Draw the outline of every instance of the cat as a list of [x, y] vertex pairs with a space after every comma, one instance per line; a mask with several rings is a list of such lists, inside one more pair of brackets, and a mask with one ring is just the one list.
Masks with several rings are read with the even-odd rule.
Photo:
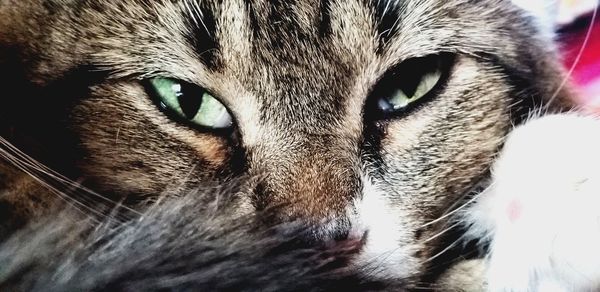
[[[530, 14], [507, 0], [458, 1], [422, 0], [298, 0], [294, 1], [134, 0], [5, 0], [0, 3], [0, 76], [7, 89], [1, 94], [0, 127], [3, 160], [0, 166], [3, 246], [0, 250], [0, 288], [13, 290], [324, 290], [344, 288], [351, 290], [428, 290], [510, 289], [513, 280], [495, 279], [496, 258], [503, 258], [498, 218], [485, 210], [501, 208], [491, 201], [508, 193], [496, 191], [498, 174], [522, 167], [511, 163], [508, 171], [496, 172], [511, 152], [503, 146], [507, 135], [512, 138], [514, 125], [529, 129], [531, 116], [570, 111], [572, 90], [562, 82], [568, 78], [548, 37]], [[513, 289], [537, 289], [539, 283], [532, 280]], [[480, 252], [490, 245], [490, 255], [482, 261]], [[528, 148], [517, 147], [515, 154]]]

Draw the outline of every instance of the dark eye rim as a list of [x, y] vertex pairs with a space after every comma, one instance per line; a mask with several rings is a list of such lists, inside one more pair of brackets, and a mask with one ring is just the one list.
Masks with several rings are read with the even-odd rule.
[[236, 130], [237, 126], [237, 122], [226, 103], [222, 102], [220, 98], [213, 94], [208, 90], [204, 88], [176, 78], [160, 77], [153, 77], [156, 78], [163, 78], [172, 80], [182, 84], [182, 86], [190, 87], [200, 92], [205, 92], [211, 95], [225, 106], [232, 119], [232, 123], [230, 127], [224, 128], [215, 128], [194, 124], [189, 120], [182, 117], [173, 110], [165, 106], [164, 105], [159, 94], [154, 88], [151, 82], [152, 78], [145, 79], [141, 81], [142, 86], [152, 102], [157, 108], [157, 109], [168, 117], [172, 121], [180, 125], [183, 125], [196, 131], [203, 133], [221, 136], [231, 136]]
[[[423, 107], [445, 90], [452, 72], [455, 63], [456, 57], [455, 53], [445, 52], [428, 55], [421, 57], [411, 58], [403, 61], [390, 69], [378, 80], [369, 93], [364, 109], [364, 117], [365, 121], [376, 122], [383, 122], [395, 120], [403, 117]], [[397, 79], [402, 73], [406, 72], [406, 68], [422, 62], [435, 62], [439, 62], [442, 73], [439, 80], [433, 88], [426, 94], [418, 100], [401, 109], [391, 112], [384, 112], [379, 109], [377, 104], [379, 99], [388, 95], [399, 87]]]

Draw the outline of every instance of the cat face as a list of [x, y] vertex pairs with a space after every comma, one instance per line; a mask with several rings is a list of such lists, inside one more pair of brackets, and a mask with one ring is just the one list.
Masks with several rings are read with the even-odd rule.
[[443, 247], [445, 221], [429, 224], [455, 207], [481, 183], [508, 130], [538, 104], [558, 90], [560, 72], [550, 49], [525, 16], [508, 1], [335, 1], [131, 1], [21, 1], [0, 7], [0, 62], [4, 62], [3, 79], [24, 91], [18, 95], [3, 93], [3, 135], [39, 159], [111, 199], [132, 204], [159, 196], [187, 193], [212, 183], [239, 177], [251, 178], [252, 184], [240, 198], [239, 212], [260, 213], [269, 209], [268, 223], [298, 220], [313, 228], [312, 242], [331, 244], [341, 241], [360, 241], [364, 244], [356, 265], [374, 263], [391, 276], [403, 278], [422, 274]]

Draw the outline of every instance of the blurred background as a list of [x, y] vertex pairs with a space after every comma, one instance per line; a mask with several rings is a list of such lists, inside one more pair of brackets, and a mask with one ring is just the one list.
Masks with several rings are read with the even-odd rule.
[[559, 42], [564, 64], [569, 68], [573, 68], [572, 79], [580, 93], [577, 101], [585, 108], [600, 114], [600, 15], [595, 15], [594, 10], [598, 7], [600, 0], [562, 0], [557, 3], [551, 4], [554, 10], [552, 16], [557, 32], [556, 36]]

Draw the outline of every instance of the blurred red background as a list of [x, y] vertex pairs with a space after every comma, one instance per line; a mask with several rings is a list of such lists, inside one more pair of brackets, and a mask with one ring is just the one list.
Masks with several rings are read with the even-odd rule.
[[586, 108], [594, 111], [600, 113], [600, 15], [596, 16], [593, 22], [593, 12], [588, 12], [579, 17], [572, 22], [563, 26], [559, 31], [558, 38], [561, 44], [561, 49], [563, 56], [564, 63], [567, 68], [573, 68], [572, 80], [580, 94], [577, 98], [577, 102]]

